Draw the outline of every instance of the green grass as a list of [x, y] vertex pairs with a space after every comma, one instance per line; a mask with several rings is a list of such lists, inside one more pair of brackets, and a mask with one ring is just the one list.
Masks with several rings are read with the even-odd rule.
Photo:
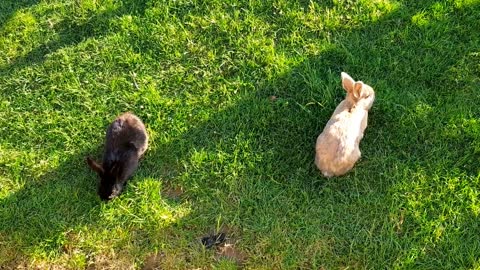
[[[1, 0], [0, 5], [0, 267], [92, 269], [143, 268], [154, 254], [159, 254], [152, 264], [168, 269], [234, 269], [241, 266], [250, 269], [480, 269], [480, 121], [480, 0], [420, 1], [368, 0], [293, 1], [289, 0], [211, 1], [183, 0], [167, 1], [145, 0]], [[315, 139], [344, 95], [340, 85], [341, 70], [373, 86], [377, 97], [361, 147], [363, 156], [352, 172], [343, 177], [325, 180], [313, 165]], [[100, 157], [106, 125], [123, 111], [132, 111], [143, 119], [151, 136], [151, 147], [123, 195], [107, 204], [101, 202], [96, 194], [97, 176], [85, 166], [85, 155]], [[226, 228], [235, 248], [247, 256], [242, 265], [216, 255], [216, 251], [202, 249], [200, 237]], [[169, 189], [183, 188], [181, 196], [169, 196]]]

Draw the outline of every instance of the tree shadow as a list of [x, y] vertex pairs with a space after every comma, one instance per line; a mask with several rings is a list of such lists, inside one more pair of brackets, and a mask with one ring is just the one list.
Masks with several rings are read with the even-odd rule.
[[[48, 250], [56, 250], [61, 253], [63, 234], [73, 227], [96, 222], [99, 214], [98, 206], [100, 202], [96, 193], [96, 180], [87, 171], [84, 160], [85, 154], [90, 153], [90, 149], [83, 151], [79, 154], [68, 157], [53, 170], [35, 179], [29, 179], [21, 189], [0, 200], [0, 214], [2, 218], [0, 222], [0, 237], [2, 241], [18, 244], [14, 246], [5, 247], [7, 251], [13, 250], [18, 253], [15, 258], [20, 259], [35, 251], [38, 246], [49, 246]], [[18, 265], [19, 261], [1, 261], [5, 265], [13, 264]]]
[[[466, 27], [461, 18], [478, 10], [478, 5], [465, 9], [461, 9], [447, 18], [432, 22], [426, 27], [413, 25], [411, 18], [420, 11], [430, 8], [437, 1], [403, 2], [400, 7], [377, 22], [335, 37], [334, 45], [318, 54], [307, 56], [305, 61], [265, 84], [255, 86], [256, 90], [247, 92], [232, 105], [220, 111], [202, 123], [194, 123], [184, 134], [149, 151], [139, 170], [141, 175], [163, 179], [186, 190], [185, 199], [195, 201], [191, 213], [176, 224], [177, 234], [200, 234], [220, 223], [243, 228], [247, 243], [272, 240], [272, 235], [281, 237], [261, 248], [271, 251], [287, 250], [293, 245], [293, 255], [300, 255], [311, 242], [311, 235], [318, 238], [336, 238], [335, 243], [317, 253], [306, 254], [305, 268], [320, 267], [325, 257], [331, 256], [333, 265], [343, 265], [358, 262], [357, 267], [376, 268], [388, 265], [402, 265], [407, 261], [406, 254], [396, 254], [399, 245], [404, 248], [421, 249], [426, 245], [413, 233], [420, 225], [415, 223], [403, 198], [395, 198], [396, 187], [406, 177], [397, 170], [416, 164], [424, 167], [428, 178], [439, 168], [450, 164], [472, 178], [474, 171], [473, 164], [465, 170], [462, 163], [454, 163], [454, 159], [463, 153], [452, 147], [448, 152], [451, 162], [435, 160], [437, 149], [431, 147], [443, 140], [440, 134], [437, 140], [428, 140], [439, 128], [428, 120], [434, 113], [422, 114], [407, 121], [404, 116], [413, 113], [422, 102], [439, 111], [444, 104], [443, 96], [449, 89], [439, 89], [437, 79], [441, 76], [444, 84], [454, 84], [453, 79], [443, 77], [459, 59], [470, 52], [472, 48], [462, 45], [466, 40], [478, 42], [479, 38], [474, 31], [449, 32], [446, 37], [442, 24], [453, 23]], [[40, 232], [40, 239], [49, 239], [79, 224], [96, 223], [99, 213], [93, 181], [84, 184], [81, 180], [69, 182], [63, 173], [76, 175], [84, 157], [79, 155], [70, 159], [41, 181], [19, 191], [2, 201], [6, 217], [0, 227], [2, 237], [16, 237], [20, 243], [32, 248], [40, 242], [29, 237], [31, 225], [41, 227], [50, 220], [60, 221]], [[377, 90], [377, 100], [370, 114], [369, 127], [362, 142], [363, 158], [352, 172], [344, 177], [327, 181], [321, 177], [313, 164], [315, 140], [334, 109], [344, 95], [339, 82], [339, 71], [347, 71], [356, 79], [364, 80]], [[431, 252], [415, 258], [412, 265], [418, 264], [430, 254], [436, 256], [451, 243], [465, 242], [471, 244], [479, 239], [478, 226], [472, 225], [472, 219], [468, 218], [453, 225], [473, 228], [474, 232], [464, 231], [456, 236], [460, 241], [445, 242], [441, 246], [427, 245]], [[400, 203], [396, 208], [407, 207], [406, 237], [384, 228], [394, 223], [388, 217], [393, 203]], [[475, 264], [466, 245], [461, 253], [449, 254], [466, 266]], [[66, 40], [79, 40], [91, 34], [88, 24], [80, 26], [79, 35], [68, 36], [67, 26], [62, 26]], [[425, 51], [425, 63], [416, 54], [406, 55], [401, 52], [403, 47]], [[430, 38], [441, 37], [453, 46], [432, 46]], [[461, 113], [453, 116], [445, 112], [436, 115], [443, 118], [460, 117]], [[286, 234], [277, 234], [278, 224], [283, 224]], [[440, 63], [428, 72], [423, 70], [430, 63]], [[372, 65], [381, 66], [383, 73], [368, 68]], [[76, 213], [75, 217], [67, 216], [60, 210]], [[291, 234], [301, 243], [288, 242]], [[405, 159], [405, 164], [398, 166], [391, 163]], [[400, 141], [394, 134], [408, 134]], [[70, 41], [64, 41], [53, 46], [58, 48]], [[376, 259], [364, 256], [381, 253]], [[400, 76], [409, 76], [406, 80], [394, 79]], [[65, 193], [50, 195], [51, 190]], [[368, 241], [377, 241], [384, 244], [372, 244]], [[51, 201], [55, 207], [44, 206]], [[41, 51], [35, 58], [44, 57]], [[279, 264], [289, 266], [286, 260]], [[308, 228], [314, 228], [320, 232], [313, 232]], [[380, 234], [371, 240], [374, 233]], [[466, 138], [470, 142], [476, 138]]]
[[0, 3], [0, 29], [2, 29], [4, 24], [8, 21], [17, 10], [32, 6], [38, 3], [40, 1], [36, 0], [5, 0]]
[[[338, 244], [331, 248], [331, 255], [338, 255], [336, 263], [343, 264], [358, 260], [363, 267], [394, 265], [421, 265], [429, 254], [437, 256], [449, 245], [466, 241], [472, 243], [478, 240], [478, 233], [455, 234], [456, 240], [447, 241], [438, 248], [433, 244], [426, 244], [431, 252], [417, 257], [409, 264], [407, 256], [395, 252], [399, 245], [419, 250], [425, 247], [424, 239], [413, 236], [409, 239], [394, 233], [394, 220], [387, 218], [394, 211], [390, 206], [397, 203], [396, 209], [404, 211], [405, 202], [394, 194], [405, 179], [398, 170], [423, 165], [428, 175], [434, 175], [439, 167], [452, 167], [471, 177], [475, 176], [474, 164], [464, 159], [457, 161], [465, 154], [473, 155], [467, 148], [458, 152], [454, 146], [447, 151], [448, 160], [437, 160], [439, 149], [446, 149], [440, 144], [447, 139], [439, 133], [435, 139], [431, 139], [445, 121], [462, 117], [462, 112], [442, 111], [449, 89], [438, 87], [440, 82], [444, 85], [455, 85], [455, 81], [447, 76], [456, 62], [476, 48], [463, 46], [464, 42], [479, 41], [475, 31], [457, 31], [469, 27], [466, 22], [478, 24], [474, 20], [478, 5], [455, 9], [444, 18], [432, 18], [427, 26], [418, 25], [411, 19], [416, 15], [435, 6], [437, 1], [408, 2], [402, 1], [400, 7], [373, 24], [353, 30], [344, 36], [334, 37], [336, 41], [332, 47], [315, 56], [310, 56], [302, 63], [264, 85], [257, 86], [257, 91], [247, 94], [232, 106], [220, 111], [203, 123], [197, 124], [182, 135], [165, 144], [159, 145], [145, 166], [157, 169], [159, 177], [169, 175], [167, 179], [185, 187], [189, 198], [203, 202], [183, 222], [192, 226], [208, 226], [215, 223], [220, 214], [207, 212], [213, 208], [228, 209], [220, 215], [226, 223], [240, 226], [252, 236], [271, 232], [273, 227], [292, 215], [286, 210], [279, 215], [278, 198], [262, 191], [282, 194], [285, 189], [292, 193], [293, 202], [319, 208], [303, 214], [331, 217], [331, 221], [321, 224], [325, 219], [305, 221], [323, 228], [326, 235], [337, 238]], [[338, 78], [339, 71], [346, 71], [377, 89], [377, 99], [369, 118], [369, 127], [362, 143], [363, 157], [352, 172], [344, 177], [327, 181], [320, 176], [313, 164], [315, 138], [319, 134], [334, 108], [343, 97]], [[460, 253], [450, 254], [455, 262], [467, 266], [476, 264], [466, 245]], [[419, 114], [406, 121], [405, 117], [415, 112], [424, 103], [434, 109], [427, 115]], [[374, 241], [385, 241], [385, 245], [370, 246], [371, 232], [380, 234]], [[314, 254], [309, 267], [321, 265], [322, 254]], [[355, 213], [331, 213], [320, 208], [356, 210]], [[469, 227], [473, 220], [467, 216], [464, 220], [450, 226]], [[285, 230], [300, 230], [295, 224], [285, 223]], [[432, 46], [432, 39], [441, 38], [443, 43], [439, 47]], [[368, 70], [372, 62], [381, 67], [382, 74], [376, 69]], [[376, 258], [365, 258], [365, 250], [370, 254], [384, 254]], [[409, 55], [403, 54], [402, 47], [417, 51]], [[353, 231], [349, 225], [353, 218], [358, 227]], [[401, 167], [390, 163], [405, 160]], [[211, 174], [196, 173], [196, 167]], [[418, 51], [424, 52], [424, 58], [419, 60]], [[422, 225], [407, 224], [414, 230]], [[401, 140], [393, 136], [406, 134]], [[455, 108], [457, 104], [448, 104], [449, 109]], [[465, 142], [452, 142], [460, 147]], [[413, 209], [407, 209], [407, 216], [412, 214]], [[405, 80], [398, 79], [399, 75], [409, 78]], [[392, 226], [391, 231], [381, 226]], [[218, 166], [213, 160], [222, 160]], [[428, 121], [435, 117], [441, 121]], [[261, 235], [253, 241], [263, 240]], [[449, 24], [455, 25], [446, 32]], [[153, 164], [160, 159], [163, 164]], [[401, 94], [397, 89], [406, 89]]]
[[53, 26], [56, 34], [54, 38], [37, 46], [24, 56], [18, 57], [12, 60], [11, 63], [0, 68], [0, 74], [10, 74], [27, 66], [31, 66], [42, 63], [47, 55], [52, 53], [62, 48], [75, 45], [88, 39], [105, 35], [108, 31], [112, 20], [126, 15], [139, 16], [143, 16], [145, 10], [148, 6], [149, 0], [136, 1], [132, 0], [122, 0], [120, 6], [114, 9], [108, 9], [90, 16], [86, 16], [88, 19], [77, 18], [75, 12], [69, 17], [64, 19], [59, 23]]

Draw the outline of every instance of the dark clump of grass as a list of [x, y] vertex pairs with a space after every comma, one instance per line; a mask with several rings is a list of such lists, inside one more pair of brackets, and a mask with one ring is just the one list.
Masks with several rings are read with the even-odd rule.
[[[476, 1], [246, 1], [7, 1], [0, 2], [0, 266], [7, 268], [123, 268], [160, 267], [167, 269], [205, 268], [334, 269], [359, 268], [478, 269], [480, 244], [478, 188], [479, 135], [480, 37], [480, 3]], [[341, 70], [375, 87], [377, 99], [369, 116], [369, 126], [361, 145], [363, 157], [351, 173], [343, 177], [327, 180], [321, 177], [313, 163], [315, 140], [338, 103], [345, 97], [339, 79]], [[151, 136], [150, 148], [122, 196], [105, 205], [96, 196], [96, 176], [85, 166], [85, 155], [100, 157], [105, 130], [109, 122], [123, 111], [132, 111], [143, 119]], [[241, 260], [201, 246], [201, 237], [225, 232], [230, 250], [241, 255]]]

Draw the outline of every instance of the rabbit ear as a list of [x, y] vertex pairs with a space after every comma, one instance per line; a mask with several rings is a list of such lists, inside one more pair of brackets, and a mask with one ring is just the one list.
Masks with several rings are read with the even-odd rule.
[[103, 174], [104, 172], [102, 166], [95, 161], [89, 157], [88, 158], [87, 156], [86, 161], [90, 168], [99, 174]]
[[354, 97], [357, 99], [359, 99], [361, 97], [363, 86], [364, 85], [362, 81], [358, 81], [357, 83], [356, 81], [353, 87], [353, 92], [352, 92]]
[[348, 92], [352, 92], [354, 90], [354, 86], [355, 82], [347, 73], [343, 72], [341, 74], [342, 84], [343, 88]]

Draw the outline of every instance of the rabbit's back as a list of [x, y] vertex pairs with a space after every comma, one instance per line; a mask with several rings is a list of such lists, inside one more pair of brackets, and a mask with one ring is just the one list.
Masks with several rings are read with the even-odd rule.
[[109, 127], [107, 131], [106, 140], [106, 153], [114, 153], [118, 155], [122, 155], [126, 152], [135, 152], [137, 159], [144, 153], [148, 146], [148, 136], [144, 125], [138, 117], [130, 113], [124, 113], [115, 119]]
[[358, 124], [364, 122], [360, 119], [366, 116], [359, 114], [353, 115], [343, 108], [341, 103], [327, 124], [322, 133], [318, 136], [316, 144], [316, 150], [315, 163], [325, 176], [330, 177], [344, 174], [352, 168], [361, 155], [359, 147], [359, 142], [363, 134], [362, 126]]

